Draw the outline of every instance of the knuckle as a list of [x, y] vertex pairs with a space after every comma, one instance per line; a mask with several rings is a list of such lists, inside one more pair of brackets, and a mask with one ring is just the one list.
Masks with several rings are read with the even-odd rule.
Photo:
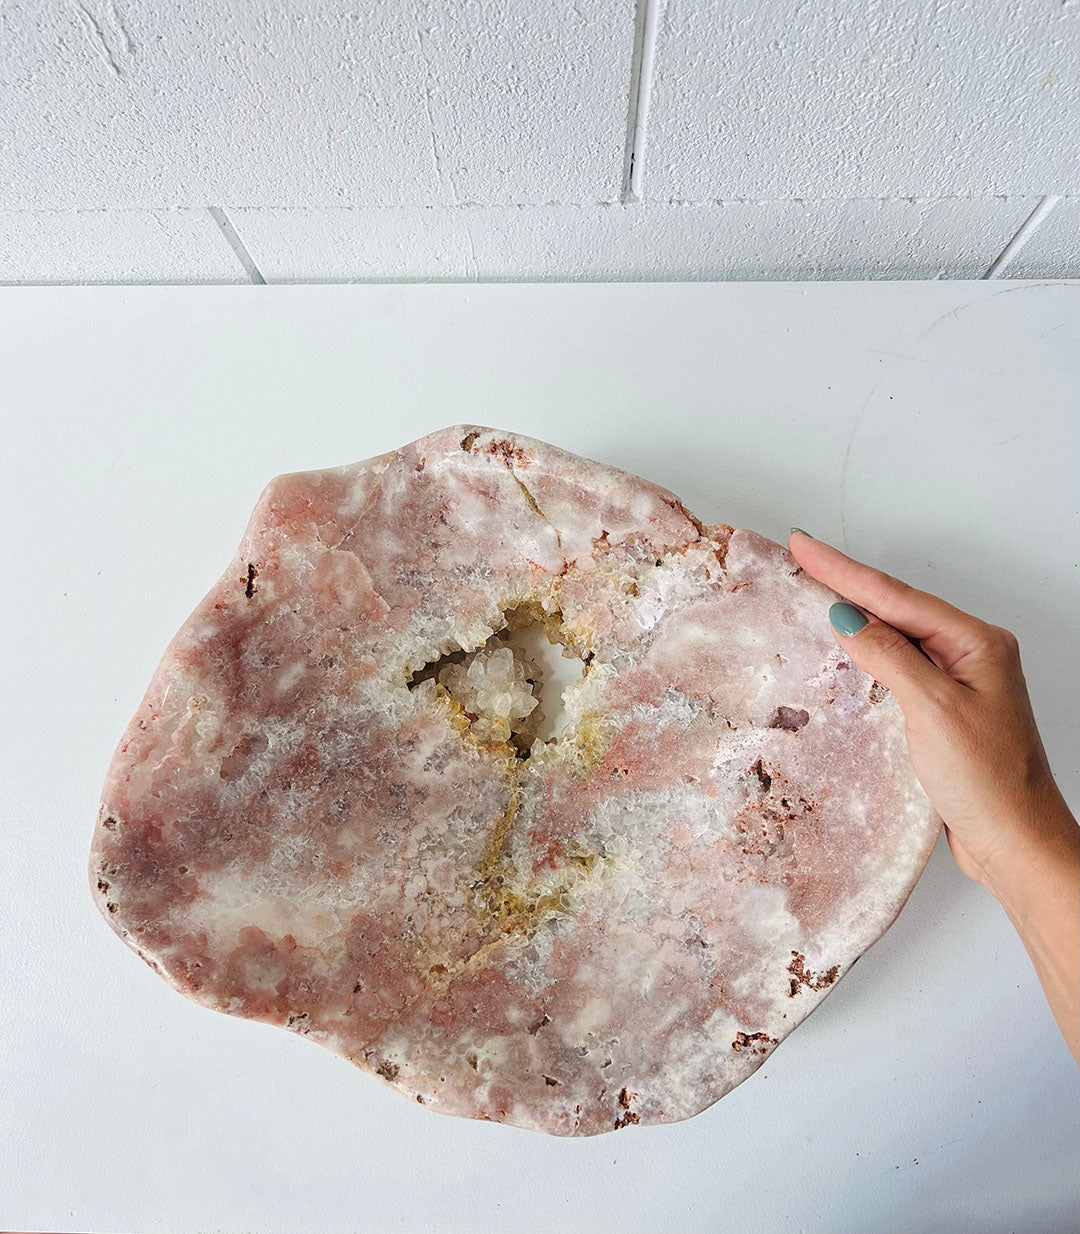
[[882, 622], [873, 622], [865, 629], [865, 634], [870, 637], [866, 641], [871, 641], [878, 647], [882, 649], [897, 647], [906, 641], [903, 636], [894, 627]]
[[891, 660], [895, 659], [910, 647], [906, 639], [894, 628], [884, 623], [874, 622], [864, 630], [862, 637], [865, 646], [868, 642], [877, 655]]
[[1019, 642], [1017, 636], [1009, 630], [1004, 628], [999, 628], [998, 632], [1001, 643], [1006, 652], [1011, 656], [1018, 654], [1019, 650]]
[[1002, 627], [991, 625], [986, 625], [981, 633], [981, 640], [982, 650], [994, 658], [1007, 661], [1017, 658], [1019, 654], [1019, 645], [1018, 640], [1012, 632]]
[[909, 585], [898, 579], [881, 571], [875, 571], [874, 583], [873, 608], [875, 612], [887, 606], [889, 600], [903, 596], [913, 590]]

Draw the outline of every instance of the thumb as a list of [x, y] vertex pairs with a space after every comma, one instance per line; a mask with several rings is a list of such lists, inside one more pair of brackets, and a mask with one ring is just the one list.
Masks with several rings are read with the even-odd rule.
[[942, 692], [945, 684], [955, 684], [897, 629], [875, 618], [869, 618], [851, 604], [842, 601], [829, 609], [829, 618], [838, 642], [856, 665], [889, 689], [904, 710]]

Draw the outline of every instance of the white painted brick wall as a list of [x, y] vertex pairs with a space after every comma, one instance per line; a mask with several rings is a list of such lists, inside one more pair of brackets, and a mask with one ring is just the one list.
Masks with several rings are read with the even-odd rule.
[[194, 0], [180, 4], [156, 0], [18, 0], [0, 8], [4, 63], [0, 108], [13, 139], [4, 151], [0, 208], [140, 208], [218, 205], [317, 206], [587, 200], [619, 195], [634, 36], [634, 10], [622, 0], [591, 0], [581, 8], [535, 0], [359, 0], [355, 3]]
[[1003, 249], [1037, 202], [1029, 198], [944, 201], [825, 201], [813, 204], [788, 202], [618, 206], [482, 207], [465, 210], [417, 209], [314, 211], [241, 210], [232, 213], [236, 228], [266, 281], [410, 279], [685, 279], [814, 279], [833, 277], [841, 253], [845, 278], [888, 278], [901, 266], [909, 278], [979, 278], [987, 270], [987, 257]]
[[152, 211], [74, 211], [0, 212], [0, 283], [229, 283], [250, 281], [207, 209], [173, 209]]
[[10, 0], [0, 8], [0, 270], [1, 282], [90, 282], [489, 279], [877, 278], [1057, 277], [1080, 274], [1080, 0], [497, 0], [187, 0]]
[[1070, 198], [1057, 203], [1053, 210], [1007, 267], [1008, 277], [1029, 279], [1038, 278], [1061, 278], [1076, 277], [1080, 269], [1080, 198]]
[[661, 7], [644, 179], [652, 192], [676, 199], [1022, 194], [1080, 192], [1080, 5], [1073, 0], [810, 0], [804, 3], [755, 0], [656, 0]]

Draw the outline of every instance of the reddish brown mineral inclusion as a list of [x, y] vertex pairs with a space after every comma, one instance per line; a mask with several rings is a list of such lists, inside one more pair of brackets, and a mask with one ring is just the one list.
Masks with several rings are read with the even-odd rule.
[[[749, 531], [705, 527], [671, 494], [641, 479], [510, 433], [458, 426], [359, 465], [279, 477], [261, 495], [237, 557], [171, 643], [110, 765], [91, 856], [94, 895], [114, 930], [172, 985], [207, 1007], [288, 1027], [329, 1047], [434, 1110], [576, 1136], [690, 1117], [745, 1079], [893, 920], [923, 867], [939, 827], [908, 765], [898, 708], [837, 650], [824, 616], [833, 595], [802, 575], [784, 549]], [[561, 699], [537, 650], [555, 642], [573, 671]]]

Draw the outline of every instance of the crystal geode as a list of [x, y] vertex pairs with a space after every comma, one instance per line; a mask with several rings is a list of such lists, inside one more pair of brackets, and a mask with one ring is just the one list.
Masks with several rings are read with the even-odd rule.
[[[573, 1136], [681, 1119], [700, 1112], [748, 1076], [893, 920], [922, 870], [940, 827], [907, 762], [901, 714], [891, 696], [844, 658], [826, 624], [832, 593], [802, 574], [784, 549], [750, 531], [704, 526], [670, 493], [636, 477], [511, 433], [458, 426], [358, 465], [280, 476], [261, 495], [235, 561], [171, 642], [109, 768], [91, 856], [94, 895], [114, 930], [170, 984], [207, 1007], [288, 1027], [340, 1053], [430, 1109]], [[539, 705], [545, 671], [524, 645], [530, 630], [571, 656], [580, 678]]]

